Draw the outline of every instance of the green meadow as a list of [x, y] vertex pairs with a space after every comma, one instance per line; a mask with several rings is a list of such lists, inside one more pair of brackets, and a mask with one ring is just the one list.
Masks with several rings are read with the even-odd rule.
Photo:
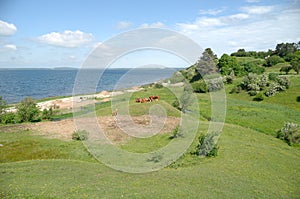
[[[300, 76], [291, 76], [291, 88], [261, 102], [255, 102], [246, 93], [234, 94], [229, 94], [232, 85], [226, 85], [227, 106], [226, 121], [218, 142], [219, 149], [217, 157], [205, 158], [196, 156], [191, 154], [197, 144], [196, 138], [186, 153], [173, 163], [166, 167], [157, 171], [139, 174], [134, 174], [118, 171], [108, 167], [94, 158], [80, 141], [55, 139], [40, 135], [33, 131], [20, 128], [8, 131], [1, 127], [0, 136], [0, 172], [0, 198], [7, 198], [300, 198], [300, 147], [296, 145], [290, 146], [283, 141], [276, 138], [276, 132], [287, 122], [300, 123], [300, 105], [296, 98], [300, 95]], [[142, 104], [133, 102], [136, 97], [145, 97], [153, 94], [161, 96], [161, 100], [154, 103], [164, 108], [168, 116], [180, 117], [182, 113], [171, 105], [176, 98], [168, 88], [156, 88], [150, 87], [131, 95], [129, 104], [130, 114], [134, 116], [147, 115], [153, 103]], [[134, 138], [118, 145], [121, 149], [138, 153], [143, 153], [159, 149], [169, 143], [172, 131], [146, 138]], [[209, 123], [211, 101], [209, 92], [197, 94], [200, 111], [200, 123], [197, 134], [206, 133]], [[110, 102], [96, 104], [96, 115], [101, 116], [109, 116], [112, 110]], [[57, 120], [72, 117], [72, 114], [57, 116]], [[125, 96], [118, 96], [117, 100], [124, 100]]]

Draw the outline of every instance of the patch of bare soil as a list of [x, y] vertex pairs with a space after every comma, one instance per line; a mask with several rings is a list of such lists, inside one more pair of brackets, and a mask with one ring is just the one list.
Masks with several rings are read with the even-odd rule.
[[[132, 135], [139, 135], [140, 132], [147, 133], [149, 132], [154, 134], [161, 133], [167, 133], [172, 131], [176, 126], [180, 124], [180, 118], [169, 117], [164, 120], [164, 118], [156, 117], [151, 117], [146, 115], [144, 116], [136, 116], [125, 119], [121, 117], [105, 116], [98, 118], [98, 122], [101, 128], [103, 129], [106, 136], [113, 143], [123, 143], [129, 140]], [[59, 121], [51, 121], [35, 123], [28, 124], [24, 124], [8, 126], [4, 126], [0, 127], [1, 131], [9, 132], [13, 132], [21, 130], [32, 130], [36, 134], [45, 136], [51, 138], [55, 138], [65, 140], [71, 140], [73, 132], [76, 130], [76, 126], [72, 118]], [[155, 125], [158, 124], [162, 124], [162, 120], [164, 125]], [[129, 135], [125, 134], [128, 132]]]

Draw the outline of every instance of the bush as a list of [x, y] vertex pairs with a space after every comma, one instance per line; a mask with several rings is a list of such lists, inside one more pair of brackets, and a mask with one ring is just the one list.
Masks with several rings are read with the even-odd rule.
[[235, 86], [235, 88], [234, 86], [230, 92], [230, 94], [236, 93], [240, 93], [242, 89], [241, 88], [240, 86]]
[[44, 109], [42, 112], [42, 119], [48, 120], [53, 119], [51, 118], [57, 114], [57, 111], [54, 110], [52, 106], [48, 109]]
[[205, 81], [203, 80], [198, 81], [194, 82], [191, 84], [194, 91], [194, 92], [199, 93], [204, 93], [208, 92], [208, 89]]
[[270, 84], [270, 85], [265, 92], [265, 94], [267, 97], [274, 96], [278, 91], [278, 84], [273, 82], [273, 83]]
[[265, 64], [264, 65], [268, 67], [270, 67], [276, 65], [276, 64], [285, 62], [284, 59], [283, 59], [277, 55], [273, 55], [269, 57], [268, 57]]
[[1, 95], [0, 97], [0, 115], [4, 113], [5, 113], [5, 111], [7, 107], [7, 103], [6, 102], [2, 97]]
[[230, 75], [225, 76], [223, 78], [223, 82], [226, 84], [232, 84], [234, 79], [234, 76]]
[[23, 99], [20, 104], [16, 106], [17, 110], [17, 115], [20, 122], [31, 122], [38, 121], [40, 120], [39, 115], [40, 112], [37, 106], [36, 105], [35, 100], [32, 98], [28, 97], [24, 99]]
[[269, 79], [269, 80], [273, 81], [277, 81], [276, 80], [279, 75], [275, 73], [269, 73], [269, 77], [268, 75]]
[[216, 145], [214, 139], [220, 134], [216, 132], [213, 132], [209, 134], [205, 136], [206, 135], [201, 134], [198, 139], [198, 144], [196, 147], [195, 151], [192, 152], [193, 155], [202, 156], [213, 157], [217, 156], [219, 147], [220, 146]]
[[241, 86], [243, 90], [247, 90], [248, 91], [254, 89], [252, 88], [257, 88], [258, 82], [259, 82], [259, 78], [256, 74], [250, 73], [246, 75], [243, 79], [240, 85]]
[[3, 124], [10, 124], [8, 123], [12, 124], [17, 123], [17, 119], [15, 113], [11, 112], [7, 112], [3, 114], [1, 114], [0, 122]]
[[88, 132], [84, 130], [77, 130], [73, 132], [72, 136], [72, 140], [77, 140], [82, 141], [87, 140], [88, 136]]
[[154, 88], [158, 88], [157, 89], [163, 88], [163, 85], [160, 83], [156, 83], [155, 85], [154, 83]]
[[284, 88], [283, 90], [285, 90], [289, 88], [290, 84], [290, 79], [289, 81], [288, 77], [284, 76], [278, 76], [275, 81], [281, 86], [285, 87]]
[[261, 93], [256, 94], [256, 96], [252, 99], [255, 101], [263, 101], [264, 99], [264, 94], [260, 92]]
[[244, 65], [244, 70], [248, 73], [250, 73], [261, 74], [265, 72], [265, 68], [257, 65], [257, 64], [253, 62], [249, 62], [242, 65]]
[[178, 125], [177, 127], [176, 125], [176, 127], [172, 132], [172, 136], [171, 134], [170, 139], [178, 138], [179, 137], [183, 137], [182, 131], [181, 130]]
[[277, 132], [277, 136], [276, 137], [287, 142], [290, 146], [291, 145], [295, 143], [300, 144], [300, 129], [298, 125], [293, 123], [286, 122], [283, 128], [282, 128]]
[[214, 78], [206, 80], [208, 87], [208, 91], [210, 92], [217, 91], [223, 89], [224, 85], [222, 79], [223, 81], [222, 77], [218, 77], [220, 78]]
[[173, 107], [179, 110], [181, 110], [181, 108], [180, 103], [178, 99], [176, 99], [172, 104]]
[[280, 72], [285, 72], [285, 74], [288, 74], [289, 72], [292, 68], [291, 66], [284, 66], [280, 68]]

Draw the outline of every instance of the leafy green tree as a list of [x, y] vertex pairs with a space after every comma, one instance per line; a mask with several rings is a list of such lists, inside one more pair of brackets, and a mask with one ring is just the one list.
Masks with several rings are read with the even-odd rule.
[[39, 120], [39, 114], [40, 112], [37, 106], [36, 105], [35, 100], [32, 98], [28, 97], [24, 99], [23, 99], [19, 105], [17, 105], [17, 115], [21, 123], [22, 122], [30, 122]]
[[238, 63], [236, 58], [232, 56], [226, 55], [228, 54], [223, 54], [219, 61], [218, 66], [219, 70], [222, 75], [230, 75], [233, 71], [235, 75], [238, 76], [242, 74], [242, 68]]
[[283, 57], [291, 53], [293, 53], [297, 51], [298, 45], [295, 43], [280, 43], [282, 44], [277, 44], [275, 52], [278, 56]]
[[289, 72], [292, 68], [291, 66], [283, 66], [282, 68], [281, 66], [280, 72], [285, 72], [285, 74], [288, 74]]
[[293, 70], [294, 70], [298, 73], [296, 74], [299, 74], [300, 66], [300, 51], [296, 51], [298, 52], [294, 53], [295, 56], [294, 57], [291, 61], [290, 63]]
[[199, 93], [204, 93], [208, 92], [208, 90], [206, 82], [202, 79], [203, 80], [201, 80], [194, 82], [191, 84], [193, 88], [194, 92]]
[[231, 54], [231, 56], [241, 57], [245, 57], [248, 56], [246, 51], [244, 50], [246, 49], [239, 49], [238, 51]]
[[283, 63], [285, 62], [280, 56], [276, 55], [273, 55], [271, 56], [266, 59], [266, 63], [264, 65], [268, 67], [270, 67], [275, 65], [279, 63]]
[[250, 73], [261, 74], [265, 72], [265, 68], [257, 65], [255, 63], [251, 62], [248, 62], [244, 64], [243, 63], [244, 69], [247, 73]]

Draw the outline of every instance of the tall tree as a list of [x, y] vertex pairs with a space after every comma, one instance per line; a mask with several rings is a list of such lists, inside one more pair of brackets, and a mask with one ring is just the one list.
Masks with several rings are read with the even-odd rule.
[[199, 73], [201, 77], [204, 77], [206, 75], [214, 73], [217, 71], [216, 63], [217, 61], [217, 57], [210, 48], [207, 48], [202, 54], [202, 55], [196, 64], [196, 69], [198, 73]]

